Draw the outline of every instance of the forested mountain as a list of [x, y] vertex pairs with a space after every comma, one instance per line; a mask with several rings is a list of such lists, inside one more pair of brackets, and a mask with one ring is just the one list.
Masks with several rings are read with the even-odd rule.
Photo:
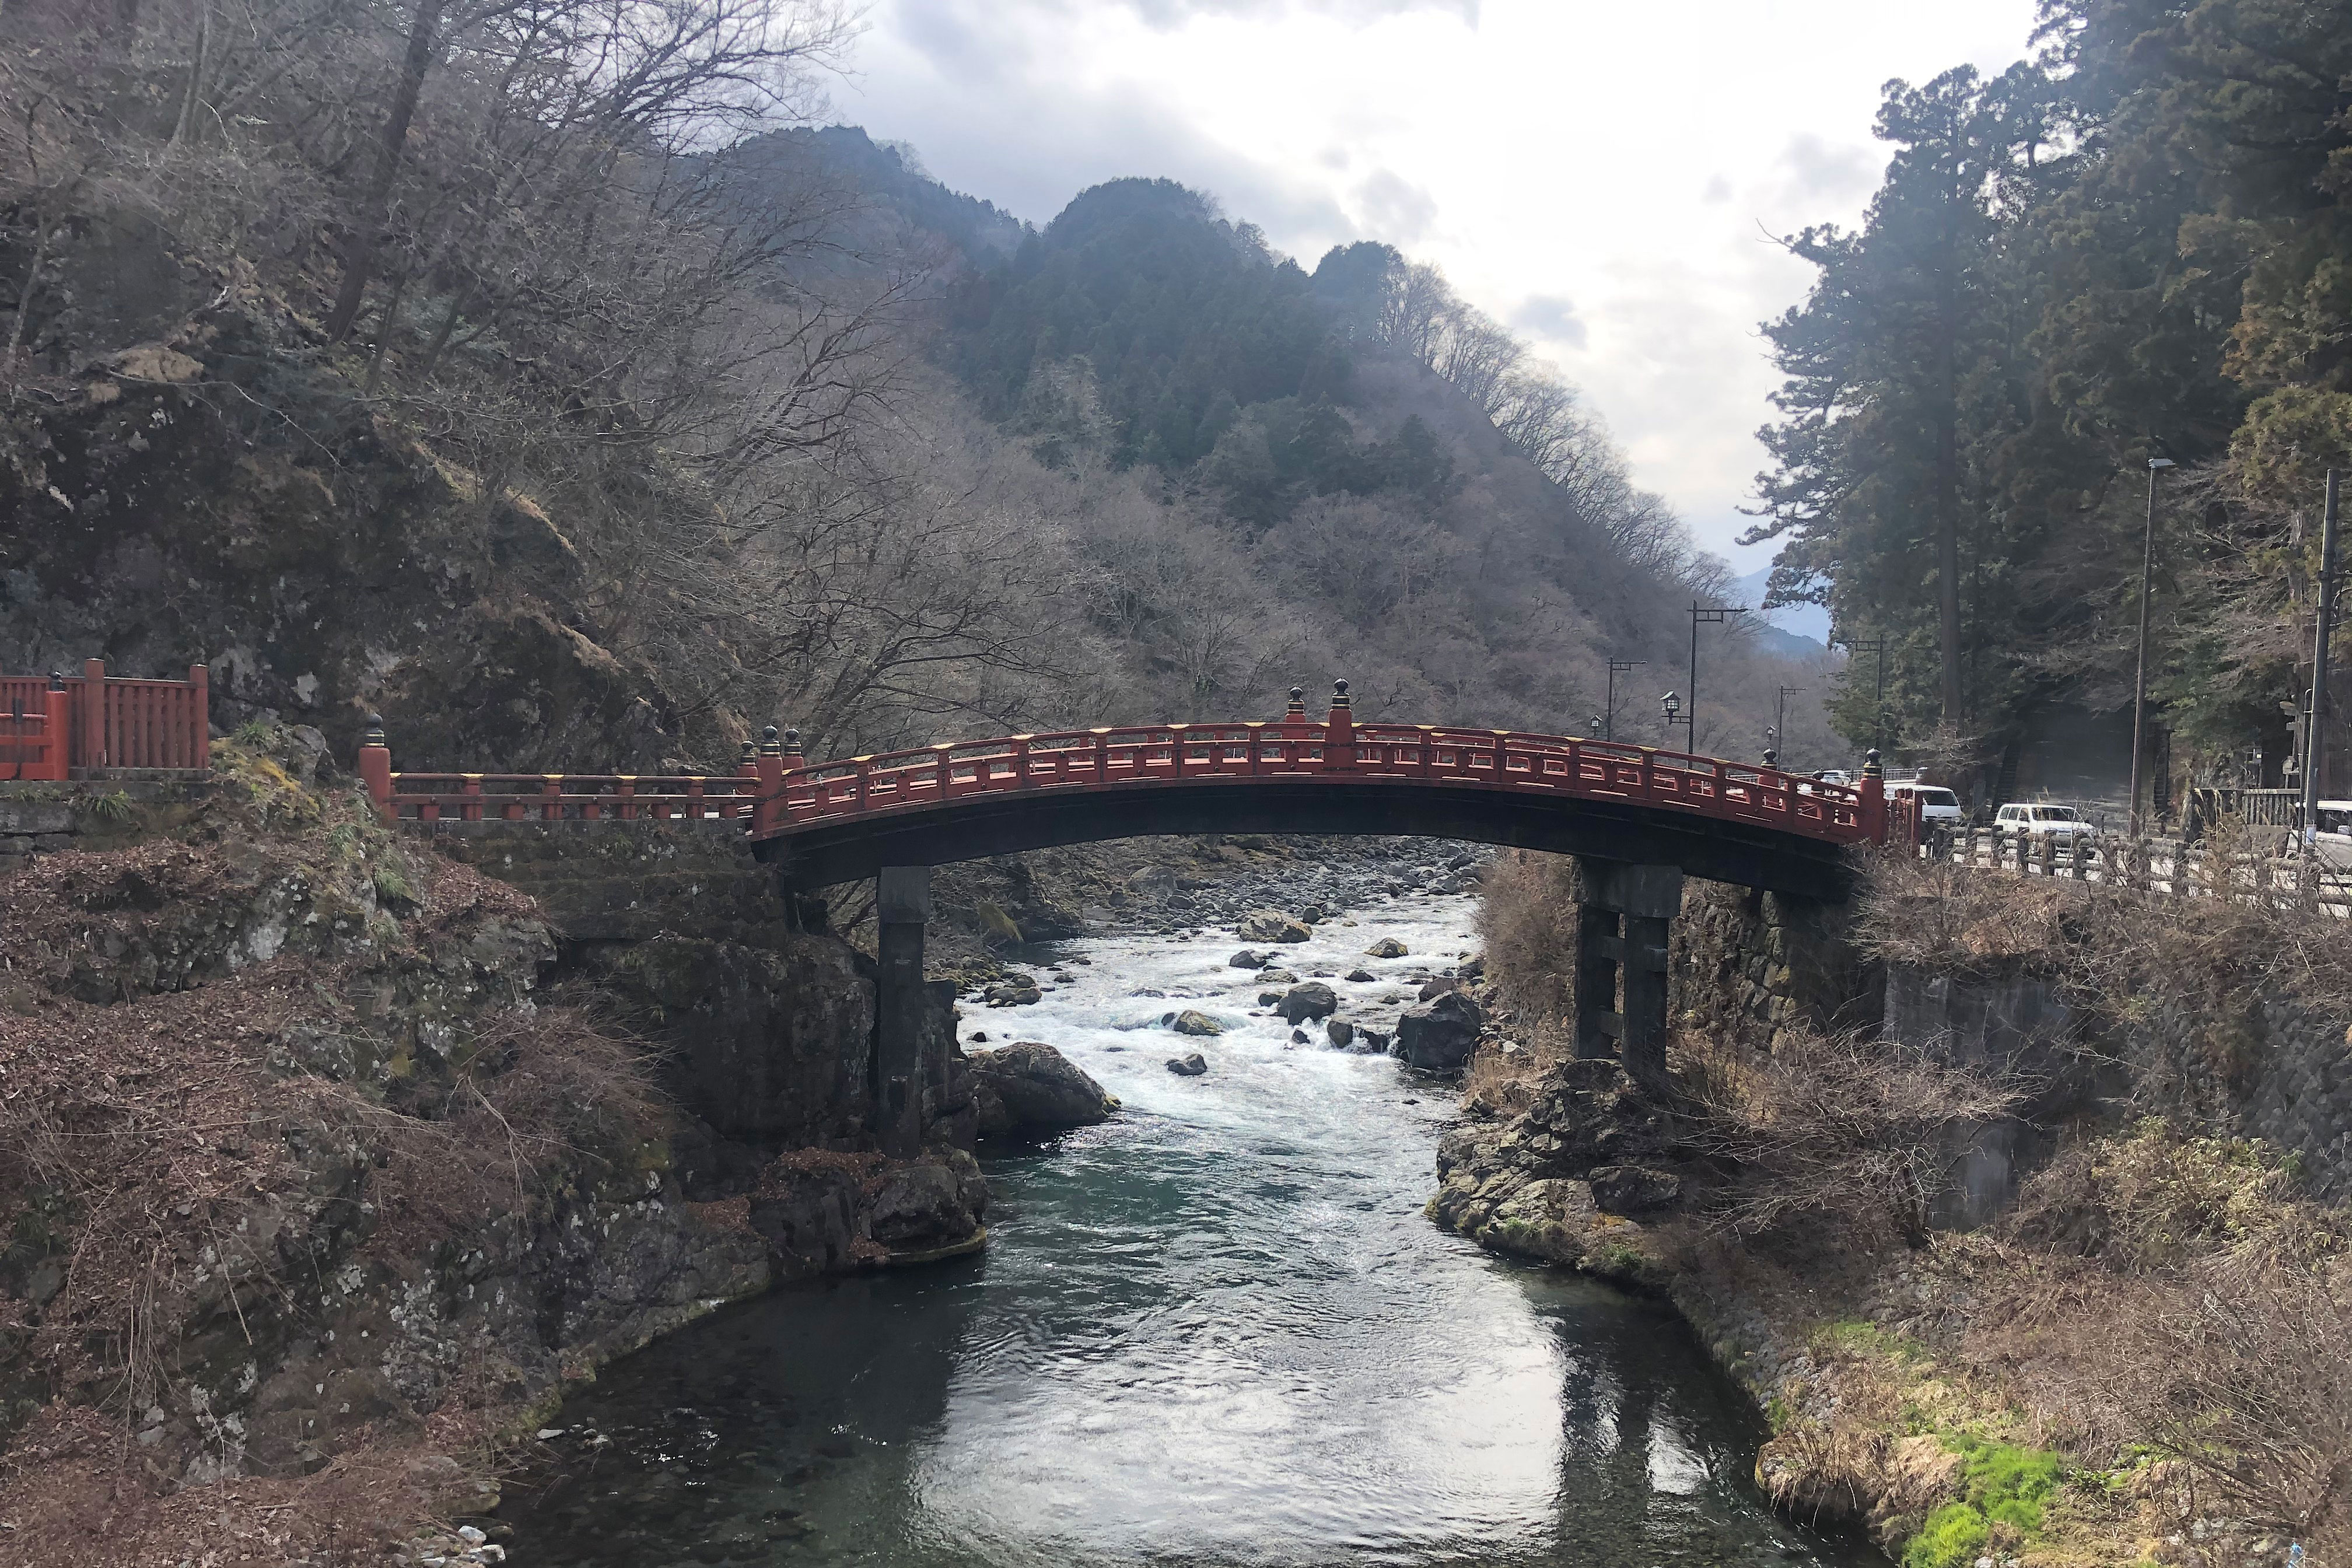
[[[315, 721], [345, 745], [374, 708], [415, 764], [507, 768], [724, 762], [764, 721], [796, 722], [821, 752], [1068, 723], [1279, 712], [1285, 688], [1351, 677], [1365, 716], [1584, 730], [1611, 657], [1650, 659], [1646, 689], [1621, 696], [1620, 733], [1662, 742], [1654, 693], [1681, 684], [1686, 602], [1719, 580], [1559, 379], [1423, 268], [1377, 244], [1336, 250], [1309, 274], [1199, 193], [1142, 178], [1086, 191], [1041, 231], [929, 179], [911, 153], [806, 112], [849, 39], [836, 7], [792, 0], [688, 0], [646, 15], [560, 0], [528, 7], [250, 0], [89, 6], [50, 0], [0, 10], [0, 105], [27, 133], [0, 145], [0, 320], [9, 396], [0, 414], [0, 667], [39, 669], [96, 653], [139, 671], [209, 660], [227, 714], [267, 709]], [[1710, 632], [1696, 743], [1746, 753], [1759, 746], [1775, 682], [1823, 688]]]
[[[1877, 125], [1894, 157], [1861, 229], [1811, 228], [1784, 242], [1821, 269], [1810, 299], [1766, 328], [1786, 377], [1755, 538], [1781, 538], [1776, 593], [1826, 601], [1843, 634], [1890, 637], [1890, 700], [1913, 743], [1994, 765], [2055, 722], [2129, 704], [2149, 458], [2180, 464], [2158, 479], [2155, 694], [2180, 759], [2222, 769], [2252, 747], [2275, 781], [2298, 689], [2308, 678], [2308, 625], [2322, 473], [2352, 452], [2352, 300], [2343, 260], [2352, 250], [2351, 5], [2337, 0], [2044, 0], [2037, 58], [1988, 81], [1963, 67], [1922, 86], [1890, 83]], [[1838, 710], [1849, 736], [1872, 729], [1871, 693], [1853, 689]]]

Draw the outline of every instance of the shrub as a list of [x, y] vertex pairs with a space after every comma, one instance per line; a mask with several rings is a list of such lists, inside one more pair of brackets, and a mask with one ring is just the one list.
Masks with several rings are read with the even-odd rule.
[[1768, 1057], [1684, 1083], [1695, 1100], [1687, 1134], [1695, 1146], [1727, 1162], [1733, 1173], [1722, 1197], [1724, 1216], [1737, 1230], [1758, 1235], [1796, 1219], [1812, 1226], [1828, 1215], [1865, 1235], [1889, 1226], [1913, 1246], [1925, 1243], [1931, 1207], [1948, 1186], [1954, 1157], [1951, 1130], [2010, 1114], [2025, 1097], [2025, 1089], [1936, 1061], [1924, 1052], [1848, 1036], [1822, 1036], [1790, 1028]]

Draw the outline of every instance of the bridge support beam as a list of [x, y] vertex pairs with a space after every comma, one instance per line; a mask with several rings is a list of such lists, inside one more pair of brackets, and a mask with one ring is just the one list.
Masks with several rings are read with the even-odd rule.
[[878, 963], [876, 1037], [873, 1073], [873, 1131], [884, 1154], [909, 1159], [920, 1152], [923, 1076], [921, 1026], [925, 1004], [924, 953], [925, 926], [930, 909], [929, 867], [885, 867], [877, 876]]
[[1575, 984], [1577, 1051], [1581, 1058], [1619, 1057], [1630, 1077], [1645, 1083], [1662, 1083], [1665, 1071], [1664, 1048], [1667, 1016], [1667, 952], [1671, 921], [1679, 911], [1684, 873], [1675, 866], [1612, 862], [1580, 857], [1580, 903]]

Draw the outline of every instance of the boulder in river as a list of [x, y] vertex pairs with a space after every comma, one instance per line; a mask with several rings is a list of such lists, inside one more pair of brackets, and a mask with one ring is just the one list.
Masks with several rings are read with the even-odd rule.
[[1310, 926], [1318, 924], [1328, 919], [1328, 914], [1324, 906], [1318, 903], [1309, 903], [1301, 910], [1298, 916], [1298, 920]]
[[1417, 993], [1417, 1000], [1423, 1003], [1428, 1002], [1442, 994], [1461, 989], [1463, 983], [1458, 978], [1449, 976], [1432, 979], [1422, 985]]
[[1366, 955], [1377, 958], [1391, 959], [1406, 956], [1409, 950], [1403, 942], [1393, 937], [1383, 937], [1364, 951]]
[[1416, 1069], [1450, 1077], [1462, 1073], [1475, 1046], [1478, 1032], [1485, 1021], [1482, 1010], [1464, 992], [1451, 991], [1404, 1013], [1400, 1018], [1392, 1052]]
[[1244, 941], [1297, 943], [1309, 941], [1312, 933], [1307, 924], [1272, 910], [1260, 910], [1249, 912], [1241, 921], [1237, 934]]
[[1360, 984], [1373, 982], [1377, 977], [1370, 972], [1360, 967], [1349, 972], [1345, 977], [1349, 982]]
[[1392, 1037], [1387, 1032], [1361, 1026], [1356, 1030], [1352, 1049], [1359, 1054], [1384, 1055], [1390, 1051]]
[[1194, 1077], [1205, 1075], [1208, 1066], [1202, 1054], [1195, 1052], [1183, 1057], [1169, 1058], [1166, 1064], [1167, 1069], [1171, 1073], [1179, 1076]]
[[1267, 968], [1260, 971], [1257, 977], [1262, 984], [1272, 986], [1284, 986], [1297, 984], [1300, 977], [1294, 972], [1285, 969]]
[[1354, 1043], [1355, 1026], [1348, 1021], [1334, 1017], [1326, 1024], [1326, 1034], [1332, 1047], [1341, 1048], [1348, 1048]]
[[1307, 1043], [1308, 1037], [1303, 1030], [1294, 1027], [1290, 1033], [1289, 1043], [1293, 1045], [1297, 1045]]
[[1270, 955], [1247, 949], [1244, 949], [1232, 955], [1227, 962], [1229, 967], [1249, 970], [1264, 969], [1270, 961]]
[[1199, 1037], [1212, 1037], [1223, 1034], [1223, 1026], [1214, 1019], [1196, 1010], [1186, 1009], [1178, 1014], [1172, 1023], [1173, 1029], [1180, 1034]]
[[1042, 1000], [1042, 991], [1032, 977], [1016, 975], [1006, 980], [989, 986], [984, 994], [986, 1004], [991, 1006], [1000, 1007], [1034, 1005]]
[[1319, 982], [1311, 982], [1294, 987], [1281, 997], [1275, 1008], [1286, 1021], [1295, 1026], [1303, 1021], [1328, 1017], [1337, 1011], [1339, 1004], [1336, 994], [1329, 986]]
[[1105, 1121], [1118, 1103], [1092, 1079], [1048, 1044], [1021, 1040], [996, 1049], [967, 1052], [966, 1061], [977, 1118], [977, 1135], [983, 1139], [1034, 1137]]
[[1159, 897], [1176, 891], [1178, 887], [1178, 874], [1171, 868], [1164, 866], [1149, 866], [1138, 869], [1126, 879], [1125, 888], [1130, 895], [1143, 897]]
[[1264, 1009], [1277, 1006], [1282, 998], [1282, 992], [1269, 990], [1260, 992], [1257, 996], [1257, 1005]]

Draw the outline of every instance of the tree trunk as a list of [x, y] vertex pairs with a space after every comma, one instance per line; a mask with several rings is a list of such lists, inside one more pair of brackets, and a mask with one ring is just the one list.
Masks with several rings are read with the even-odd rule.
[[341, 290], [325, 326], [330, 342], [340, 342], [349, 331], [359, 312], [380, 240], [405, 140], [429, 66], [444, 0], [416, 0], [402, 70], [378, 149], [375, 165], [360, 205]]
[[1947, 726], [1957, 731], [1962, 726], [1962, 665], [1959, 580], [1957, 433], [1952, 411], [1948, 404], [1938, 434], [1937, 466], [1937, 523], [1939, 631], [1943, 717]]

